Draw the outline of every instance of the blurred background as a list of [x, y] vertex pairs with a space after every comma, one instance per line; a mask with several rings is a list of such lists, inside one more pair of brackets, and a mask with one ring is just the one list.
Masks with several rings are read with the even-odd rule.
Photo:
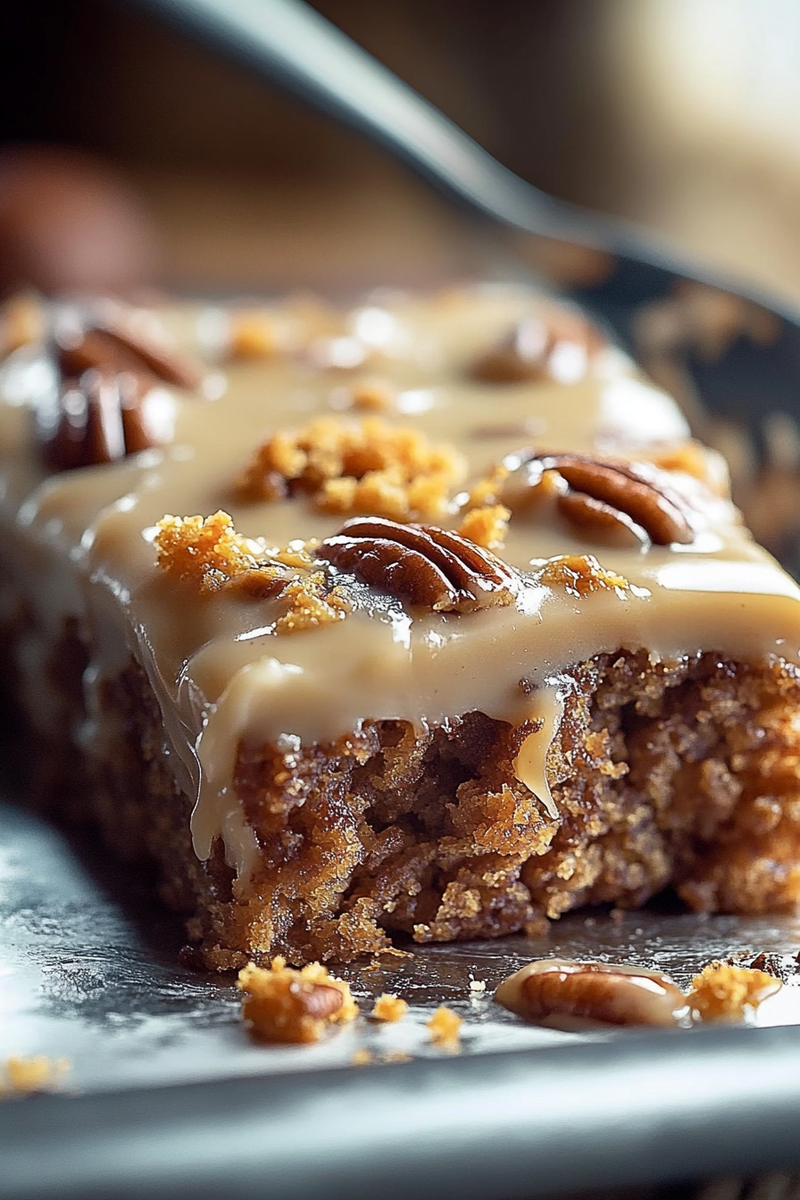
[[[33, 269], [53, 274], [54, 248], [32, 269], [20, 247], [41, 210], [51, 232], [55, 215], [83, 227], [80, 263], [66, 261], [57, 270], [111, 273], [110, 285], [152, 281], [182, 290], [279, 289], [300, 285], [350, 289], [378, 282], [423, 283], [476, 270], [474, 250], [448, 205], [375, 149], [198, 47], [124, 0], [4, 0], [0, 21], [0, 286], [8, 288]], [[703, 257], [800, 296], [800, 4], [795, 0], [319, 0], [315, 6], [526, 178], [564, 197], [645, 221]], [[541, 260], [557, 276], [568, 277], [576, 264], [541, 250]], [[23, 149], [32, 144], [63, 148], [61, 157]], [[92, 157], [64, 158], [65, 148]]]

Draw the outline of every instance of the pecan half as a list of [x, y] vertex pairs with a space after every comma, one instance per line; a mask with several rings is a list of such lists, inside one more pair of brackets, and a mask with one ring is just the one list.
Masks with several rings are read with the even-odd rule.
[[516, 576], [512, 569], [490, 552], [453, 532], [429, 525], [404, 525], [384, 518], [368, 517], [348, 520], [337, 535], [324, 539], [316, 553], [342, 571], [354, 574], [359, 580], [412, 604], [428, 607], [436, 611], [464, 613], [510, 603], [513, 598]]
[[48, 467], [58, 471], [111, 462], [154, 445], [159, 440], [147, 412], [148, 384], [133, 374], [108, 375], [96, 370], [89, 370], [79, 379], [67, 379], [61, 382], [50, 400], [41, 399], [35, 410], [36, 429], [44, 460]]
[[173, 346], [164, 344], [144, 335], [122, 316], [111, 318], [88, 318], [84, 321], [71, 319], [56, 324], [54, 339], [59, 365], [65, 374], [78, 375], [91, 367], [114, 372], [124, 370], [143, 372], [171, 385], [192, 389], [198, 386], [204, 376], [201, 367]]
[[532, 962], [502, 982], [495, 992], [495, 999], [502, 1005], [528, 1021], [557, 1028], [572, 1029], [594, 1025], [605, 1026], [645, 1025], [654, 1026], [675, 1026], [686, 1013], [686, 998], [673, 981], [660, 973], [614, 964], [550, 959]]
[[579, 312], [562, 307], [551, 306], [522, 319], [500, 343], [490, 349], [472, 365], [471, 375], [482, 382], [505, 384], [540, 381], [549, 378], [565, 382], [576, 382], [585, 375], [592, 358], [607, 344], [601, 332]]
[[580, 530], [600, 541], [627, 539], [645, 545], [689, 544], [693, 539], [686, 504], [657, 469], [646, 465], [592, 457], [574, 453], [544, 455], [526, 455], [504, 483], [502, 498], [512, 509], [544, 483], [549, 472], [563, 480], [561, 490], [556, 490], [555, 504], [559, 512]]
[[203, 370], [180, 351], [141, 333], [132, 315], [120, 305], [95, 310], [77, 305], [56, 305], [49, 319], [42, 354], [56, 375], [52, 389], [37, 396], [33, 406], [35, 426], [44, 461], [52, 470], [64, 470], [109, 462], [162, 443], [170, 434], [172, 421], [171, 402], [156, 385], [163, 383], [189, 388], [199, 385]]

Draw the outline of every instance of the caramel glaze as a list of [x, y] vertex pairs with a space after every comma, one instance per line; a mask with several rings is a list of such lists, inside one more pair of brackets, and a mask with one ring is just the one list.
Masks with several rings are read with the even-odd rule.
[[[241, 882], [248, 879], [258, 851], [231, 785], [238, 744], [275, 742], [286, 748], [345, 736], [365, 719], [404, 718], [421, 728], [473, 710], [516, 724], [529, 719], [536, 723], [516, 762], [517, 775], [552, 808], [545, 757], [571, 685], [568, 668], [597, 654], [646, 648], [655, 661], [712, 651], [741, 662], [777, 657], [800, 663], [800, 590], [752, 540], [727, 497], [724, 467], [711, 452], [693, 450], [693, 474], [673, 469], [670, 476], [685, 499], [692, 540], [664, 545], [596, 544], [594, 528], [567, 521], [555, 507], [515, 505], [501, 558], [519, 571], [512, 603], [467, 613], [419, 609], [343, 575], [339, 582], [352, 611], [343, 620], [289, 634], [275, 632], [280, 601], [179, 585], [155, 564], [154, 528], [165, 513], [182, 516], [228, 510], [239, 533], [274, 547], [335, 535], [347, 516], [322, 514], [304, 494], [275, 503], [237, 500], [233, 485], [261, 442], [277, 428], [297, 429], [322, 415], [349, 422], [364, 415], [348, 408], [349, 398], [368, 381], [386, 401], [382, 421], [424, 431], [431, 442], [455, 444], [464, 460], [463, 480], [454, 486], [451, 511], [435, 523], [457, 529], [465, 492], [508, 455], [511, 469], [529, 453], [607, 455], [620, 462], [672, 459], [680, 465], [689, 433], [673, 401], [642, 378], [617, 348], [574, 343], [552, 361], [548, 374], [493, 383], [475, 369], [521, 320], [539, 313], [540, 302], [513, 289], [458, 290], [426, 299], [379, 296], [346, 313], [300, 298], [265, 312], [276, 348], [261, 361], [213, 363], [225, 340], [227, 314], [198, 306], [166, 307], [151, 315], [183, 349], [204, 353], [210, 372], [197, 391], [161, 387], [163, 444], [113, 463], [48, 475], [43, 466], [29, 409], [48, 380], [40, 346], [24, 346], [6, 359], [0, 380], [0, 508], [8, 576], [34, 607], [40, 630], [54, 636], [66, 617], [78, 616], [92, 653], [85, 679], [89, 713], [80, 740], [91, 754], [108, 753], [98, 692], [132, 652], [144, 665], [160, 703], [179, 783], [197, 797], [192, 826], [196, 852], [205, 859], [219, 836]], [[541, 572], [554, 555], [589, 555], [622, 583], [580, 593]], [[45, 651], [32, 640], [26, 654], [33, 663]], [[37, 700], [46, 721], [47, 699]]]

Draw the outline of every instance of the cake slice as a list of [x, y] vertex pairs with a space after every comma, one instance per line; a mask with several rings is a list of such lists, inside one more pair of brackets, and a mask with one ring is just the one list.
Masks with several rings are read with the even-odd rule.
[[587, 903], [635, 907], [669, 885], [694, 909], [758, 912], [795, 905], [800, 894], [800, 590], [752, 540], [730, 500], [722, 460], [693, 441], [676, 406], [578, 314], [514, 289], [471, 288], [426, 297], [378, 296], [347, 312], [301, 297], [244, 309], [175, 304], [137, 311], [106, 301], [8, 303], [0, 394], [0, 636], [8, 694], [23, 717], [34, 791], [61, 812], [98, 822], [115, 851], [157, 860], [164, 899], [187, 914], [189, 938], [206, 967], [225, 969], [282, 955], [295, 965], [389, 951], [397, 937], [419, 943], [514, 933]]

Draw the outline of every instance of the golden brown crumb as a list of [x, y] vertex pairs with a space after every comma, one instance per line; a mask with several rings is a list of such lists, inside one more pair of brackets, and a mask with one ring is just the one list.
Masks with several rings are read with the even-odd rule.
[[503, 486], [510, 474], [510, 469], [502, 463], [494, 466], [486, 476], [473, 486], [469, 494], [467, 506], [468, 510], [490, 506], [498, 505]]
[[694, 440], [689, 440], [676, 446], [667, 448], [662, 451], [647, 454], [647, 460], [663, 470], [687, 474], [701, 481], [715, 494], [726, 498], [730, 498], [730, 470], [722, 455]]
[[[280, 597], [287, 610], [276, 621], [276, 632], [284, 634], [303, 631], [343, 619], [349, 611], [349, 606], [335, 589], [326, 591], [324, 571], [309, 569], [314, 562], [305, 544], [291, 545], [287, 550], [271, 552], [268, 562], [257, 557], [258, 545], [236, 533], [230, 516], [222, 511], [208, 518], [197, 516], [182, 518], [166, 516], [158, 523], [155, 541], [158, 566], [178, 580], [195, 584], [200, 592], [211, 592], [226, 588], [253, 598]], [[301, 573], [292, 577], [293, 568]]]
[[[194, 582], [201, 591], [214, 591], [237, 576], [260, 569], [270, 574], [271, 569], [261, 565], [254, 543], [235, 532], [231, 516], [222, 510], [206, 518], [199, 516], [178, 517], [167, 515], [158, 522], [155, 540], [158, 567], [181, 582]], [[281, 580], [280, 571], [272, 569], [273, 578]]]
[[383, 993], [376, 999], [371, 1016], [377, 1020], [392, 1023], [401, 1020], [407, 1011], [408, 1005], [406, 1001], [396, 995], [388, 993]]
[[497, 504], [475, 508], [466, 513], [457, 532], [462, 536], [468, 538], [479, 545], [494, 550], [503, 548], [511, 513], [505, 506]]
[[367, 513], [404, 521], [437, 517], [447, 511], [451, 490], [463, 476], [465, 468], [461, 455], [449, 444], [432, 445], [423, 433], [414, 429], [393, 426], [374, 416], [356, 422], [323, 416], [295, 433], [278, 432], [262, 444], [237, 482], [236, 491], [240, 499], [251, 501], [276, 501], [298, 491], [309, 495], [317, 508], [328, 513]]
[[347, 410], [367, 412], [384, 412], [394, 408], [394, 392], [386, 381], [366, 379], [355, 383], [350, 387], [341, 387], [334, 390], [330, 398], [330, 407], [340, 410]]
[[692, 988], [687, 997], [687, 1003], [698, 1019], [708, 1022], [739, 1022], [758, 1007], [762, 1002], [781, 988], [781, 981], [768, 973], [713, 960], [692, 981]]
[[431, 1041], [435, 1044], [443, 1047], [453, 1049], [459, 1045], [460, 1031], [463, 1021], [455, 1012], [445, 1006], [439, 1006], [426, 1024], [430, 1032]]
[[661, 469], [689, 474], [702, 481], [708, 482], [708, 450], [697, 441], [690, 440], [675, 446], [670, 447], [662, 451], [647, 454], [648, 459]]
[[325, 596], [323, 589], [324, 576], [320, 573], [316, 573], [304, 579], [298, 579], [286, 585], [281, 594], [282, 601], [286, 601], [289, 606], [286, 612], [276, 623], [276, 631], [280, 633], [291, 633], [303, 631], [343, 619], [349, 611], [349, 605], [334, 591]]
[[275, 319], [265, 311], [252, 310], [235, 312], [231, 317], [229, 331], [229, 356], [233, 359], [252, 360], [272, 357], [278, 348], [278, 339]]
[[372, 1052], [368, 1049], [364, 1047], [359, 1047], [353, 1053], [351, 1057], [351, 1065], [356, 1066], [365, 1066], [374, 1064], [376, 1059]]
[[29, 1057], [12, 1056], [5, 1060], [0, 1078], [0, 1097], [16, 1095], [22, 1095], [53, 1090], [59, 1086], [70, 1067], [69, 1061], [65, 1058], [54, 1060], [44, 1055]]
[[582, 597], [600, 590], [627, 591], [631, 584], [623, 576], [604, 570], [593, 555], [571, 555], [554, 557], [548, 561], [538, 575], [539, 581], [550, 587], [563, 587], [568, 594]]
[[319, 1041], [328, 1025], [354, 1020], [359, 1008], [352, 997], [348, 984], [330, 975], [321, 963], [312, 963], [298, 970], [286, 966], [285, 959], [276, 956], [269, 968], [260, 968], [251, 962], [239, 972], [236, 986], [245, 993], [242, 1010], [244, 1019], [250, 1023], [254, 1036], [265, 1041], [279, 1043], [309, 1043]]
[[350, 1060], [352, 1066], [367, 1066], [382, 1063], [395, 1063], [412, 1061], [413, 1056], [403, 1050], [393, 1050], [377, 1055], [364, 1046], [355, 1050]]

